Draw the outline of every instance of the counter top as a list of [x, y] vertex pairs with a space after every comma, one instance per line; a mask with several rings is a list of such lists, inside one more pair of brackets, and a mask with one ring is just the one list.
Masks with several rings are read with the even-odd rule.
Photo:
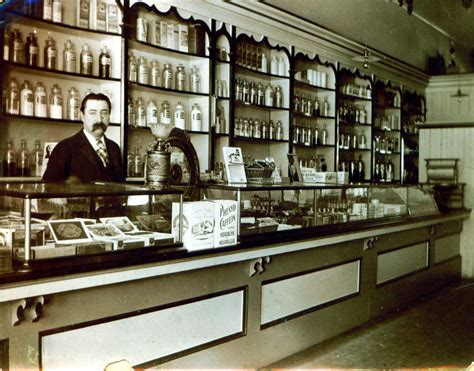
[[162, 248], [149, 248], [125, 251], [115, 254], [103, 254], [71, 259], [57, 259], [53, 262], [41, 262], [32, 265], [30, 271], [22, 271], [10, 266], [0, 271], [0, 302], [8, 301], [38, 295], [43, 295], [135, 280], [208, 267], [302, 250], [354, 240], [369, 238], [373, 236], [399, 232], [446, 222], [469, 218], [470, 210], [459, 210], [437, 215], [417, 217], [396, 217], [309, 228], [247, 236], [238, 244], [233, 246], [189, 252], [180, 245]]

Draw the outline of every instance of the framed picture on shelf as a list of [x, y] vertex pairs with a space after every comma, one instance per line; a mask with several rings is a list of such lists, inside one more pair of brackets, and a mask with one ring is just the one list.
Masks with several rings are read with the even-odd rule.
[[92, 240], [88, 233], [85, 225], [83, 220], [66, 219], [68, 220], [52, 220], [47, 222], [53, 236], [56, 242], [64, 244], [67, 243], [73, 243], [88, 242]]
[[289, 170], [290, 178], [292, 182], [299, 182], [303, 181], [301, 170], [299, 166], [299, 161], [297, 155], [292, 153], [287, 154]]

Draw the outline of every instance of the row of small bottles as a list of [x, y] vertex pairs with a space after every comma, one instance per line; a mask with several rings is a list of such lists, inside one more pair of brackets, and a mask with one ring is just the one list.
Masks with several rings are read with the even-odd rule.
[[144, 161], [143, 156], [139, 153], [139, 149], [140, 148], [136, 147], [133, 152], [134, 153], [128, 152], [127, 157], [127, 177], [143, 177], [144, 175], [144, 169], [143, 165]]
[[268, 121], [250, 118], [235, 117], [234, 132], [235, 136], [239, 136], [255, 138], [261, 139], [276, 140], [283, 140], [283, 124], [279, 119], [275, 124], [272, 120]]
[[355, 131], [340, 131], [338, 144], [339, 148], [347, 150], [352, 149], [367, 149], [367, 140], [366, 136], [364, 132], [359, 133]]
[[328, 144], [329, 134], [326, 124], [324, 124], [321, 130], [318, 125], [312, 126], [311, 123], [307, 124], [305, 122], [297, 123], [297, 121], [293, 127], [293, 144], [303, 144], [307, 146], [326, 145]]
[[381, 136], [375, 136], [374, 139], [374, 149], [376, 153], [387, 154], [389, 154], [394, 152], [398, 152], [398, 145], [399, 143], [398, 138], [394, 138]]
[[353, 106], [352, 104], [348, 104], [345, 102], [339, 106], [338, 110], [338, 114], [339, 120], [345, 121], [351, 123], [366, 124], [370, 123], [365, 107], [361, 106]]
[[377, 160], [375, 163], [373, 174], [373, 181], [376, 182], [390, 182], [395, 181], [395, 177], [394, 176], [395, 174], [394, 165], [391, 159], [392, 158], [388, 158], [386, 162]]
[[132, 51], [129, 52], [129, 70], [128, 74], [130, 82], [136, 82], [157, 87], [161, 87], [167, 89], [173, 89], [181, 91], [189, 91], [195, 93], [201, 93], [201, 80], [198, 66], [191, 67], [191, 73], [188, 79], [184, 64], [178, 64], [175, 73], [173, 72], [171, 63], [165, 63], [163, 66], [163, 70], [161, 72], [159, 62], [155, 59], [152, 60], [150, 65], [145, 57], [141, 56], [138, 59], [134, 56]]
[[283, 108], [284, 102], [282, 88], [277, 85], [274, 87], [270, 84], [264, 85], [260, 82], [250, 82], [245, 79], [237, 78], [235, 82], [235, 96], [236, 100], [246, 103], [270, 107]]
[[[160, 111], [156, 102], [153, 98], [149, 100], [146, 106], [143, 97], [138, 97], [135, 103], [132, 97], [128, 97], [128, 121], [130, 126], [137, 127], [147, 127], [154, 124], [160, 123], [169, 125], [174, 124], [174, 126], [183, 130], [187, 129], [186, 114], [185, 106], [181, 102], [177, 102], [174, 109], [174, 114], [172, 117], [171, 107], [168, 101], [162, 101]], [[202, 131], [202, 117], [201, 110], [198, 104], [196, 103], [192, 105], [191, 114], [191, 131]]]
[[329, 116], [330, 108], [327, 96], [324, 97], [324, 102], [320, 103], [317, 96], [313, 99], [309, 96], [302, 93], [296, 93], [293, 99], [293, 112], [302, 114], [306, 116], [312, 116], [317, 117], [321, 116], [325, 117]]
[[[36, 34], [36, 30], [29, 33], [24, 44], [21, 33], [18, 29], [14, 29], [11, 33], [5, 32], [4, 49], [3, 53], [4, 59], [16, 63], [25, 64], [32, 67], [41, 67], [40, 51]], [[64, 45], [63, 54], [63, 62], [62, 71], [73, 73], [80, 73], [86, 75], [93, 75], [94, 56], [91, 48], [88, 44], [84, 44], [78, 60], [74, 44], [71, 40], [67, 40]], [[55, 41], [50, 35], [46, 40], [43, 55], [43, 67], [49, 70], [60, 70], [58, 60], [58, 52]], [[110, 51], [105, 45], [101, 50], [98, 60], [99, 66], [99, 77], [106, 78], [111, 78], [112, 61]]]
[[352, 83], [346, 83], [348, 84], [343, 84], [340, 88], [340, 93], [348, 95], [355, 96], [367, 99], [371, 99], [372, 96], [371, 89], [370, 85], [365, 86], [363, 85]]
[[387, 106], [391, 107], [400, 108], [401, 106], [401, 99], [400, 95], [394, 92], [386, 91], [378, 91], [375, 98], [375, 103], [379, 105]]
[[412, 118], [408, 120], [404, 121], [402, 128], [404, 133], [414, 134], [418, 134], [419, 129], [418, 126], [419, 125], [423, 124], [424, 122], [421, 116], [417, 116], [414, 118]]
[[45, 0], [41, 1], [39, 0], [23, 0], [24, 3], [23, 10], [26, 14], [43, 18], [45, 20], [47, 20], [60, 23], [62, 20], [63, 5], [61, 0]]
[[363, 182], [365, 179], [365, 164], [360, 154], [358, 160], [351, 159], [347, 161], [343, 160], [339, 162], [338, 171], [344, 172], [348, 172], [348, 178], [349, 182]]
[[400, 123], [399, 116], [394, 114], [381, 115], [377, 114], [376, 113], [374, 120], [374, 127], [379, 128], [383, 130], [389, 131], [394, 130], [400, 130]]
[[324, 155], [316, 155], [318, 156], [313, 156], [309, 159], [305, 158], [300, 158], [299, 160], [299, 164], [301, 168], [312, 168], [319, 172], [326, 172], [327, 170], [327, 164]]
[[55, 83], [51, 89], [48, 100], [45, 86], [40, 82], [37, 83], [33, 92], [33, 85], [26, 79], [20, 88], [16, 80], [11, 78], [6, 89], [4, 89], [4, 97], [3, 104], [4, 112], [15, 115], [31, 116], [45, 118], [76, 120], [80, 119], [79, 111], [81, 98], [77, 89], [73, 87], [70, 88], [66, 103], [65, 118], [63, 107], [64, 106], [62, 92], [61, 88]]
[[272, 56], [270, 63], [270, 68], [268, 68], [269, 62], [263, 49], [254, 45], [245, 43], [239, 43], [237, 47], [237, 64], [250, 69], [265, 73], [270, 73], [274, 75], [285, 76], [289, 76], [289, 69], [285, 56]]
[[7, 143], [7, 147], [4, 153], [2, 163], [2, 176], [6, 177], [21, 176], [41, 176], [42, 165], [43, 161], [43, 150], [42, 152], [40, 141], [36, 139], [34, 151], [30, 152], [27, 147], [27, 143], [25, 139], [21, 139], [21, 149], [17, 152], [14, 148], [13, 140], [9, 140]]

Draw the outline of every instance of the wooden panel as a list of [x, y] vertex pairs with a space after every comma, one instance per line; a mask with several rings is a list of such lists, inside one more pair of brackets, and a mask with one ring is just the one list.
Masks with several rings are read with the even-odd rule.
[[428, 250], [429, 242], [424, 242], [377, 255], [377, 278], [376, 283], [380, 284], [408, 274], [422, 269], [428, 267]]
[[262, 285], [262, 303], [261, 324], [266, 324], [295, 314], [344, 297], [359, 292], [360, 260], [355, 261], [333, 267]]
[[243, 332], [244, 306], [244, 289], [239, 291], [153, 311], [124, 318], [105, 322], [45, 336], [41, 338], [42, 354], [42, 365], [44, 370], [59, 368], [75, 368], [103, 370], [107, 364], [124, 359], [135, 365], [145, 363]]
[[434, 263], [437, 263], [448, 260], [454, 257], [459, 255], [460, 251], [460, 234], [455, 234], [436, 239], [434, 250], [435, 248], [434, 257]]

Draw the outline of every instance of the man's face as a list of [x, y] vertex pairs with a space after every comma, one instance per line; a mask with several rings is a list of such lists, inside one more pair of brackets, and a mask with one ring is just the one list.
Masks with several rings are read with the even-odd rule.
[[107, 102], [102, 100], [88, 100], [84, 109], [84, 113], [81, 112], [82, 120], [84, 125], [84, 129], [93, 136], [97, 139], [100, 139], [104, 134], [108, 127], [110, 118], [110, 113], [108, 107]]

